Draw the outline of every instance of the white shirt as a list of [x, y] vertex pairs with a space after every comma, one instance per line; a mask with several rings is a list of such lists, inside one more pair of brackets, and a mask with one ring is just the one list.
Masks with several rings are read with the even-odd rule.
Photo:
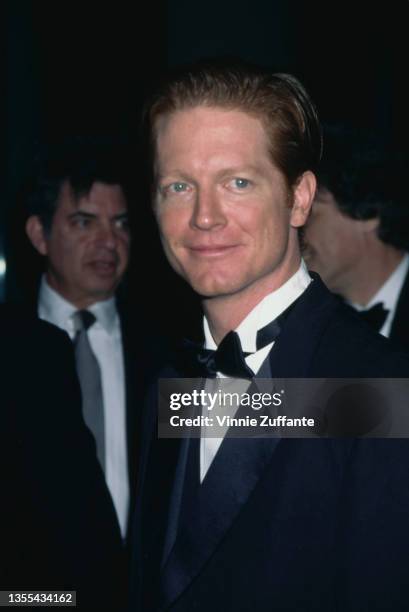
[[[235, 331], [239, 336], [243, 352], [253, 353], [245, 358], [246, 363], [256, 375], [274, 344], [273, 342], [257, 351], [256, 346], [257, 331], [275, 319], [291, 305], [305, 290], [312, 280], [303, 260], [299, 269], [292, 277], [276, 290], [269, 294], [260, 302], [255, 307], [240, 324]], [[200, 474], [202, 482], [224, 438], [206, 437], [205, 427], [202, 431], [200, 443]], [[211, 334], [207, 320], [205, 316], [203, 321], [206, 349], [216, 350], [217, 346]], [[227, 378], [221, 373], [217, 373], [217, 378]]]
[[[88, 335], [91, 346], [99, 365], [101, 373], [104, 407], [105, 439], [105, 473], [106, 481], [112, 497], [123, 537], [125, 537], [127, 528], [129, 505], [129, 485], [126, 430], [125, 378], [120, 321], [117, 311], [114, 297], [104, 301], [94, 303], [87, 309], [94, 314], [97, 320], [88, 331]], [[57, 326], [68, 333], [72, 340], [75, 332], [72, 316], [78, 309], [50, 287], [43, 276], [40, 286], [38, 308], [39, 317]]]
[[366, 306], [351, 303], [352, 307], [359, 311], [365, 310], [373, 306], [378, 303], [382, 303], [385, 309], [390, 310], [379, 333], [386, 337], [390, 336], [392, 323], [395, 316], [398, 301], [409, 267], [409, 255], [405, 254], [398, 266], [369, 302]]

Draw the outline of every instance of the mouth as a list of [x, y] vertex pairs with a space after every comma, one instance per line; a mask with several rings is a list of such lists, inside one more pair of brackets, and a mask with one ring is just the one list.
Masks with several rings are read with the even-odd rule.
[[117, 266], [117, 262], [113, 260], [112, 261], [96, 260], [88, 263], [88, 265], [97, 275], [102, 276], [112, 276], [116, 272]]
[[227, 245], [207, 245], [189, 246], [187, 247], [190, 252], [194, 257], [213, 258], [219, 257], [230, 254], [240, 246], [235, 244]]

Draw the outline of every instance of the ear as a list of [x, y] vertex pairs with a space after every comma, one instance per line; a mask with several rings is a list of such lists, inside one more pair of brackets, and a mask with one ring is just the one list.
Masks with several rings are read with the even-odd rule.
[[38, 216], [36, 215], [31, 215], [28, 219], [25, 227], [27, 236], [34, 247], [40, 254], [46, 256], [48, 253], [48, 247], [43, 226]]
[[315, 194], [317, 183], [315, 175], [310, 171], [306, 171], [298, 180], [294, 190], [293, 204], [291, 212], [290, 221], [291, 226], [295, 228], [303, 226], [307, 221]]

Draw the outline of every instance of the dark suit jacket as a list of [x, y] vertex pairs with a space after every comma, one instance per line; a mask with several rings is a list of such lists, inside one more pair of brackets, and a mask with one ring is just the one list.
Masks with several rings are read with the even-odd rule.
[[126, 431], [128, 466], [130, 494], [130, 504], [128, 526], [134, 511], [135, 503], [136, 483], [140, 442], [140, 430], [141, 408], [150, 364], [145, 368], [143, 361], [143, 347], [145, 343], [141, 341], [141, 335], [135, 328], [134, 322], [126, 308], [118, 304], [118, 309], [121, 325], [125, 378], [126, 420]]
[[390, 339], [393, 343], [408, 351], [409, 349], [409, 273], [408, 271], [403, 286], [400, 293], [394, 318], [391, 326]]
[[66, 335], [49, 324], [30, 318], [22, 317], [1, 305], [0, 312], [0, 371], [1, 375], [0, 446], [1, 501], [0, 506], [0, 589], [62, 589], [77, 590], [78, 607], [82, 610], [108, 610], [113, 612], [121, 609], [123, 562], [122, 543], [112, 502], [96, 457], [95, 444], [82, 419], [79, 386], [76, 378], [72, 347]]
[[[129, 307], [125, 307], [119, 300], [117, 304], [121, 323], [122, 340], [125, 372], [126, 411], [128, 464], [130, 492], [129, 526], [131, 525], [135, 507], [139, 458], [141, 443], [141, 426], [142, 408], [147, 387], [157, 373], [166, 361], [170, 350], [166, 340], [152, 332], [154, 328], [153, 323], [142, 313], [131, 312]], [[140, 320], [144, 321], [145, 329], [141, 325]], [[128, 548], [132, 545], [128, 538]]]
[[[407, 610], [409, 605], [409, 453], [407, 440], [363, 439], [225, 439], [202, 485], [191, 490], [181, 501], [177, 536], [168, 555], [164, 553], [175, 511], [175, 491], [179, 485], [182, 441], [157, 439], [155, 410], [152, 404], [148, 408], [144, 425], [139, 498], [134, 527], [136, 550], [133, 567], [131, 610], [218, 611], [344, 611]], [[391, 350], [388, 343], [350, 315], [316, 278], [293, 308], [269, 357], [268, 364], [273, 377], [408, 377], [409, 362]], [[168, 369], [162, 377], [186, 376], [186, 372]]]
[[[128, 467], [130, 494], [130, 501], [129, 520], [133, 513], [135, 504], [136, 482], [140, 441], [140, 429], [141, 407], [147, 383], [153, 372], [157, 370], [164, 359], [161, 353], [160, 343], [152, 336], [148, 338], [148, 333], [136, 325], [134, 313], [130, 312], [123, 299], [117, 299], [117, 307], [121, 328], [124, 364], [125, 384], [126, 430]], [[28, 311], [37, 314], [37, 304], [38, 296], [36, 295], [34, 301], [29, 303]]]

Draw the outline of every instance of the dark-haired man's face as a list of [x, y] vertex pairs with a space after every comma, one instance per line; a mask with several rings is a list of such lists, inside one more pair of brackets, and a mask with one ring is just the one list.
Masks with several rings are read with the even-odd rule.
[[48, 260], [46, 276], [49, 285], [70, 302], [80, 308], [84, 308], [95, 302], [107, 299], [113, 295], [125, 272], [128, 262], [130, 239], [128, 227], [127, 205], [121, 186], [95, 182], [88, 194], [76, 199], [68, 183], [64, 183], [61, 190], [58, 205], [52, 221], [51, 230], [45, 234], [38, 218], [31, 218], [34, 232], [28, 233], [34, 245]]
[[317, 192], [309, 219], [305, 227], [305, 232], [304, 236], [306, 245], [305, 258], [309, 269], [318, 272], [329, 289], [341, 295], [346, 294], [354, 276], [354, 271], [361, 261], [362, 257], [366, 250], [368, 231], [372, 229], [373, 221], [362, 221], [354, 219], [341, 212], [332, 193], [324, 188], [320, 188]]

